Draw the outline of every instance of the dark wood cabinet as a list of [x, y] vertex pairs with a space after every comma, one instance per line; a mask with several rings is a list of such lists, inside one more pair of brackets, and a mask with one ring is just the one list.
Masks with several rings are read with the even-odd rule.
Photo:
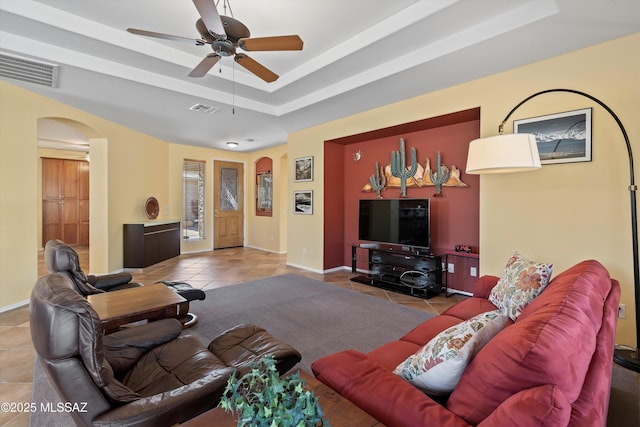
[[[433, 254], [423, 253], [419, 250], [405, 250], [392, 246], [380, 245], [376, 247], [365, 247], [368, 251], [368, 274], [356, 276], [350, 280], [422, 298], [430, 298], [442, 292], [442, 257]], [[352, 252], [354, 256], [352, 269], [355, 273], [355, 251], [358, 246], [354, 246]]]
[[458, 293], [466, 295], [472, 295], [474, 285], [478, 278], [479, 266], [479, 254], [468, 253], [462, 252], [446, 251], [446, 267], [445, 285], [449, 293]]
[[180, 221], [168, 221], [166, 222], [138, 223], [124, 224], [124, 268], [143, 268], [180, 255]]

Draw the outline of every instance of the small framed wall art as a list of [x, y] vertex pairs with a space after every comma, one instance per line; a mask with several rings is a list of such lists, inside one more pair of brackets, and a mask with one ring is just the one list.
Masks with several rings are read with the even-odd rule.
[[302, 191], [294, 191], [294, 214], [313, 215], [313, 190], [304, 190]]
[[591, 108], [578, 110], [519, 120], [514, 120], [514, 133], [530, 133], [535, 135], [539, 153], [542, 164], [585, 162], [591, 161], [592, 136], [591, 131]]
[[295, 173], [294, 182], [300, 182], [313, 181], [313, 156], [304, 157], [295, 159], [294, 164], [294, 169]]

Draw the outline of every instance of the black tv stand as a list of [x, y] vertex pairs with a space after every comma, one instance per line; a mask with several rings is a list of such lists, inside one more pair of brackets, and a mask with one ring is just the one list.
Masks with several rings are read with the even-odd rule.
[[352, 245], [352, 272], [357, 273], [356, 265], [357, 261], [356, 252], [358, 248], [368, 249], [368, 274], [361, 274], [352, 278], [351, 281], [365, 284], [421, 298], [430, 298], [442, 292], [442, 260], [441, 256], [434, 255], [424, 249], [380, 244], [376, 245]]

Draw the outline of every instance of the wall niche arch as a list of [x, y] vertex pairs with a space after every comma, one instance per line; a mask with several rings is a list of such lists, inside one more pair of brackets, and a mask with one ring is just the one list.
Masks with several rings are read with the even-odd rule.
[[273, 160], [269, 157], [262, 157], [256, 161], [256, 215], [269, 217], [273, 216]]

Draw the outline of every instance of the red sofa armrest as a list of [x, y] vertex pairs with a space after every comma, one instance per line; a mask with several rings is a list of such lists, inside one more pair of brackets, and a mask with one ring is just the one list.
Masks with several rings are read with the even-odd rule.
[[473, 292], [473, 296], [476, 297], [488, 299], [489, 296], [492, 289], [498, 282], [499, 278], [495, 276], [486, 275], [479, 278], [476, 282], [474, 286]]
[[564, 426], [569, 425], [572, 410], [571, 405], [564, 394], [555, 386], [547, 384], [520, 391], [511, 396], [500, 405], [496, 410], [480, 423], [477, 427], [491, 427], [514, 426], [522, 427], [547, 426]]
[[318, 379], [384, 424], [389, 427], [414, 426], [430, 425], [444, 427], [469, 427], [468, 423], [433, 400], [419, 390], [396, 375], [371, 361], [365, 354], [352, 350], [348, 350], [323, 357], [312, 364], [313, 373]]

